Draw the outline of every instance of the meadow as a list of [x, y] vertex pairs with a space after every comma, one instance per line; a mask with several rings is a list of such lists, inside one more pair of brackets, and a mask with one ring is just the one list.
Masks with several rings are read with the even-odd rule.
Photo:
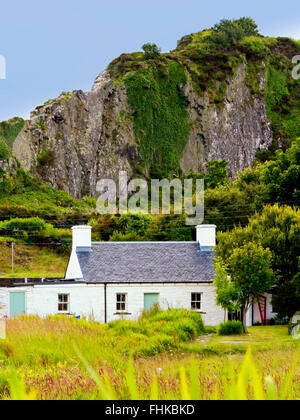
[[0, 399], [40, 399], [44, 400], [63, 399], [75, 400], [82, 399], [134, 399], [188, 400], [241, 399], [287, 399], [294, 400], [300, 398], [300, 384], [299, 341], [290, 337], [286, 326], [262, 327], [251, 327], [248, 335], [234, 336], [218, 336], [213, 328], [205, 330], [200, 315], [184, 310], [170, 310], [166, 312], [155, 311], [143, 315], [138, 322], [117, 321], [107, 325], [101, 325], [95, 322], [64, 317], [49, 317], [43, 320], [36, 317], [22, 317], [7, 321], [7, 339], [0, 341]]
[[[64, 277], [69, 257], [69, 247], [67, 248], [67, 252], [58, 253], [55, 249], [48, 246], [33, 246], [35, 245], [20, 244], [15, 240], [14, 253], [14, 277]], [[0, 247], [1, 251], [0, 256], [0, 277], [12, 277], [12, 266], [11, 261], [12, 257], [11, 250], [11, 241], [14, 239], [0, 238]]]

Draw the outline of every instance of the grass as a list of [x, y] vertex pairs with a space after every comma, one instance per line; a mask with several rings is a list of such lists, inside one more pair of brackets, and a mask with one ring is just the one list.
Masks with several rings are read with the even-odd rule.
[[[209, 400], [214, 399], [298, 399], [300, 395], [299, 341], [294, 340], [287, 334], [287, 327], [252, 327], [248, 336], [213, 337], [210, 343], [203, 346], [196, 344], [195, 338], [203, 333], [203, 326], [198, 315], [182, 310], [171, 310], [164, 313], [156, 312], [144, 315], [138, 322], [117, 321], [109, 325], [100, 325], [95, 322], [62, 317], [51, 317], [44, 320], [34, 317], [7, 320], [7, 340], [0, 342], [0, 399], [33, 399], [183, 399]], [[225, 341], [245, 341], [249, 344], [226, 344]], [[250, 344], [252, 348], [252, 355], [246, 350]]]
[[[66, 253], [58, 254], [55, 249], [47, 246], [42, 247], [26, 245], [16, 244], [14, 248], [14, 277], [64, 277], [69, 255]], [[11, 277], [12, 272], [11, 259], [11, 247], [10, 242], [0, 238], [1, 253], [0, 254], [0, 277]]]

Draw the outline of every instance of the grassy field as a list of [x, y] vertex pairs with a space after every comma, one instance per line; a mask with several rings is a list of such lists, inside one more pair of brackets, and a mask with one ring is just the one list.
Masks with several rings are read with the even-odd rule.
[[[66, 251], [61, 255], [50, 248], [45, 246], [43, 247], [34, 246], [30, 245], [16, 244], [14, 248], [14, 277], [64, 277], [68, 261], [69, 255]], [[12, 271], [12, 266], [11, 245], [9, 241], [3, 240], [0, 239], [0, 277], [11, 277]]]
[[[203, 399], [300, 399], [300, 385], [299, 340], [294, 340], [287, 334], [287, 327], [251, 327], [247, 336], [220, 337], [215, 335], [204, 346], [198, 337], [206, 334], [199, 314], [181, 310], [171, 310], [167, 312], [156, 312], [144, 316], [137, 322], [120, 321], [107, 325], [61, 317], [53, 317], [43, 320], [33, 317], [7, 320], [7, 339], [0, 341], [0, 399], [18, 398], [53, 399]], [[252, 355], [246, 350], [252, 347]]]

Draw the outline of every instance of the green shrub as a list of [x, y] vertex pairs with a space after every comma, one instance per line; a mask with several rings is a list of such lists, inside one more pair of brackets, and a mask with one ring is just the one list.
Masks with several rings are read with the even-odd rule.
[[37, 159], [39, 166], [43, 167], [44, 166], [55, 166], [56, 160], [54, 152], [48, 149], [44, 149], [37, 157]]
[[228, 321], [228, 322], [221, 324], [218, 329], [218, 334], [221, 335], [225, 336], [230, 335], [239, 335], [243, 333], [243, 327], [242, 322], [238, 321]]
[[144, 52], [144, 59], [147, 60], [154, 59], [158, 57], [159, 57], [161, 51], [156, 44], [147, 43], [142, 46], [142, 48]]
[[6, 144], [5, 140], [1, 138], [0, 139], [0, 160], [6, 160], [8, 159], [10, 155], [10, 151]]

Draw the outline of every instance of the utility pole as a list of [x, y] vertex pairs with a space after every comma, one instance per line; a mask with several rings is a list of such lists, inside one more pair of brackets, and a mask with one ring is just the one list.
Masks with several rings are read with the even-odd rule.
[[15, 245], [13, 241], [11, 245], [12, 255], [12, 277], [14, 277], [14, 245]]

